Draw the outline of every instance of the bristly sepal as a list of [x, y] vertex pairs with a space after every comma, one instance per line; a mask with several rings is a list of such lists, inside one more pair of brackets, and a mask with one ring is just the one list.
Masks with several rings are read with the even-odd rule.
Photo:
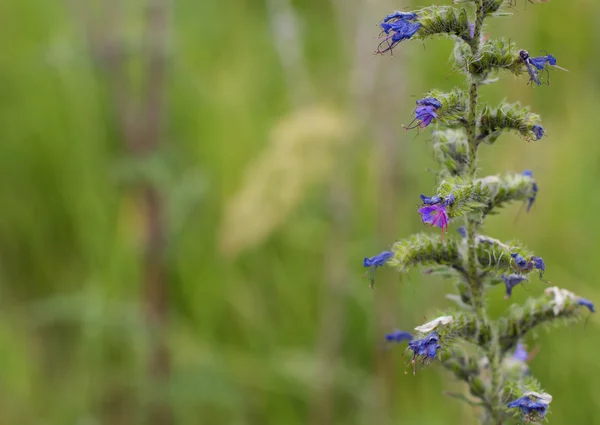
[[415, 38], [426, 38], [437, 35], [445, 35], [455, 37], [469, 43], [472, 37], [467, 14], [466, 9], [458, 9], [448, 6], [432, 6], [423, 9], [418, 12], [421, 28], [417, 33]]
[[535, 199], [537, 189], [537, 185], [533, 177], [527, 174], [508, 173], [502, 176], [489, 176], [478, 180], [481, 184], [482, 189], [485, 189], [487, 197], [483, 202], [485, 206], [482, 211], [483, 216], [495, 213], [495, 209], [504, 207], [507, 203], [518, 201], [528, 202], [531, 199]]
[[458, 88], [455, 88], [449, 92], [444, 92], [437, 90], [433, 90], [427, 93], [426, 98], [432, 98], [438, 100], [441, 106], [437, 111], [437, 123], [449, 127], [464, 126], [466, 122], [467, 100], [467, 94], [462, 90]]
[[461, 269], [462, 265], [462, 260], [460, 259], [458, 246], [456, 240], [447, 240], [442, 242], [438, 237], [426, 234], [417, 234], [407, 239], [396, 242], [392, 248], [393, 256], [388, 260], [388, 264], [399, 269], [400, 272], [407, 272], [411, 267], [438, 265], [450, 267], [454, 269]]
[[463, 45], [457, 45], [454, 51], [454, 57], [459, 68], [470, 75], [480, 83], [488, 79], [489, 75], [497, 73], [500, 70], [505, 70], [515, 75], [519, 75], [526, 72], [524, 64], [519, 55], [519, 49], [512, 42], [502, 39], [488, 40], [483, 44], [478, 55], [474, 57], [468, 47]]
[[500, 320], [499, 325], [499, 340], [502, 351], [505, 352], [512, 350], [520, 339], [528, 332], [533, 329], [542, 325], [560, 321], [566, 322], [575, 321], [581, 318], [587, 306], [581, 303], [583, 298], [567, 290], [556, 287], [551, 287], [546, 289], [543, 296], [536, 298], [531, 298], [526, 301], [525, 305], [521, 306], [514, 305], [511, 310], [508, 316]]
[[503, 131], [515, 131], [527, 141], [542, 139], [545, 131], [541, 125], [541, 117], [537, 114], [531, 113], [527, 107], [521, 107], [519, 103], [514, 104], [503, 104], [499, 107], [495, 108], [491, 108], [487, 106], [482, 111], [479, 124], [480, 133], [477, 137], [478, 141], [490, 144], [494, 143]]
[[468, 143], [466, 135], [464, 131], [460, 129], [446, 129], [433, 132], [433, 146], [436, 160], [442, 166], [441, 177], [458, 176], [464, 175], [468, 170]]

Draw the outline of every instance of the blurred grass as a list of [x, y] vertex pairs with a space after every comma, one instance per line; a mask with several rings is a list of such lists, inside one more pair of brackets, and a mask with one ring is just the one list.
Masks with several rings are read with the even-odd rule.
[[[429, 193], [434, 185], [429, 134], [405, 134], [399, 126], [409, 120], [414, 99], [432, 87], [449, 88], [461, 81], [456, 73], [448, 74], [451, 43], [445, 40], [400, 45], [393, 58], [373, 56], [379, 16], [403, 5], [384, 2], [295, 1], [289, 5], [299, 24], [298, 36], [285, 41], [300, 47], [309, 81], [293, 82], [275, 46], [271, 10], [260, 1], [175, 1], [170, 36], [167, 123], [163, 149], [145, 163], [127, 157], [119, 136], [105, 67], [89, 55], [81, 20], [68, 1], [6, 0], [0, 7], [0, 205], [0, 424], [144, 424], [153, 393], [170, 401], [178, 423], [247, 424], [287, 424], [322, 423], [314, 397], [329, 383], [319, 371], [324, 364], [332, 370], [332, 397], [327, 401], [335, 424], [397, 423], [408, 424], [473, 423], [471, 410], [441, 393], [458, 386], [436, 366], [407, 376], [400, 350], [383, 350], [380, 345], [382, 328], [412, 328], [447, 304], [443, 297], [451, 284], [413, 274], [401, 282], [391, 270], [378, 273], [375, 294], [362, 277], [361, 260], [403, 236], [423, 229], [414, 210], [418, 193]], [[600, 299], [595, 273], [596, 243], [600, 234], [595, 205], [599, 205], [600, 147], [596, 141], [595, 114], [600, 105], [597, 51], [599, 4], [589, 0], [531, 5], [522, 0], [513, 18], [495, 20], [487, 29], [492, 36], [505, 35], [531, 52], [549, 50], [570, 73], [553, 73], [551, 86], [534, 89], [506, 74], [500, 83], [484, 89], [483, 100], [520, 100], [542, 114], [549, 137], [534, 145], [508, 135], [482, 151], [482, 172], [533, 169], [541, 189], [533, 211], [514, 222], [518, 205], [491, 219], [486, 229], [492, 236], [521, 239], [547, 260], [549, 280], [593, 299]], [[250, 197], [261, 208], [249, 215], [228, 206], [261, 171], [251, 168], [269, 149], [269, 134], [291, 116], [312, 105], [326, 105], [349, 119], [355, 128], [327, 171], [315, 174], [308, 160], [300, 191], [282, 195], [295, 200], [281, 216], [267, 198]], [[127, 190], [129, 180], [140, 174], [152, 179], [168, 197], [169, 344], [173, 357], [173, 376], [167, 388], [154, 388], [146, 375], [148, 342], [140, 306], [141, 217]], [[554, 398], [550, 422], [600, 424], [595, 405], [597, 319], [592, 317], [585, 325], [539, 333], [542, 350], [530, 367]], [[105, 22], [97, 14], [102, 36], [118, 38], [133, 56], [129, 72], [134, 78], [143, 71], [137, 57], [145, 1], [139, 0], [122, 6], [119, 21]], [[229, 256], [222, 255], [222, 226], [229, 224], [234, 235], [268, 225], [269, 231]], [[514, 295], [515, 303], [544, 289], [535, 281]], [[330, 307], [339, 312], [329, 334], [320, 334]], [[491, 308], [498, 313], [508, 307], [500, 294], [492, 294]], [[281, 175], [257, 181], [273, 192]], [[295, 96], [296, 86], [313, 88], [309, 96]], [[321, 350], [328, 336], [338, 338], [340, 344]], [[391, 141], [396, 160], [385, 166]], [[95, 11], [110, 3], [89, 3]]]

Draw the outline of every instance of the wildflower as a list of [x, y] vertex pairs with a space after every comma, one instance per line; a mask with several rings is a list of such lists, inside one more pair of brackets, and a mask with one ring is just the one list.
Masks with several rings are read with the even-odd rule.
[[517, 274], [511, 274], [507, 276], [506, 275], [502, 275], [501, 277], [505, 284], [506, 288], [506, 292], [505, 299], [509, 299], [512, 294], [512, 289], [518, 284], [528, 280], [525, 276]]
[[385, 16], [383, 19], [383, 23], [386, 23], [392, 20], [405, 20], [409, 21], [414, 19], [418, 17], [415, 13], [407, 12], [395, 11], [390, 14]]
[[595, 312], [595, 308], [593, 303], [587, 299], [581, 298], [577, 301], [577, 304], [583, 306], [587, 307], [590, 311], [590, 312], [594, 313]]
[[410, 341], [414, 338], [413, 335], [408, 332], [404, 331], [396, 330], [391, 333], [386, 334], [385, 337], [386, 341], [399, 343], [403, 341]]
[[529, 264], [528, 263], [520, 254], [516, 253], [511, 253], [510, 255], [514, 260], [517, 266], [522, 269], [527, 269]]
[[474, 23], [470, 23], [469, 25], [470, 31], [470, 38], [473, 39], [474, 37], [475, 29], [475, 25]]
[[465, 238], [467, 237], [467, 233], [466, 228], [465, 226], [460, 226], [457, 230], [461, 235], [464, 239]]
[[452, 316], [441, 316], [423, 325], [416, 327], [415, 330], [419, 332], [424, 333], [432, 331], [439, 325], [444, 325], [452, 323], [454, 320]]
[[549, 54], [548, 55], [532, 58], [534, 57], [529, 57], [529, 62], [539, 70], [544, 70], [546, 63], [547, 63], [551, 66], [553, 66], [561, 69], [563, 68], [558, 67], [556, 58], [553, 55]]
[[507, 404], [507, 408], [519, 408], [526, 417], [527, 421], [535, 421], [541, 419], [545, 416], [548, 406], [549, 402], [545, 402], [548, 398], [537, 398], [533, 396], [524, 396], [518, 399]]
[[537, 124], [532, 126], [532, 131], [534, 134], [536, 138], [535, 141], [540, 140], [543, 136], [545, 131], [543, 127]]
[[437, 350], [441, 348], [439, 334], [435, 331], [430, 333], [421, 339], [409, 341], [408, 348], [413, 351], [413, 358], [412, 360], [413, 364], [417, 361], [424, 364], [430, 363], [437, 356]]
[[381, 54], [391, 50], [399, 43], [403, 40], [411, 38], [422, 26], [420, 22], [411, 22], [418, 18], [418, 15], [413, 13], [406, 13], [397, 11], [384, 17], [383, 22], [379, 24], [386, 36], [378, 45], [376, 53]]
[[417, 106], [432, 106], [436, 108], [437, 109], [441, 108], [441, 102], [435, 98], [423, 98], [425, 99], [420, 99], [416, 101]]
[[408, 130], [413, 129], [418, 127], [423, 128], [427, 127], [435, 117], [437, 119], [437, 115], [436, 111], [441, 107], [441, 103], [437, 99], [433, 98], [425, 98], [416, 101], [417, 106], [415, 110], [415, 117], [411, 123], [405, 128]]
[[442, 240], [444, 235], [445, 231], [448, 227], [448, 217], [445, 205], [441, 204], [432, 205], [423, 207], [418, 210], [422, 217], [421, 218], [423, 223], [442, 228]]
[[436, 195], [432, 197], [428, 197], [422, 194], [421, 193], [420, 197], [424, 205], [433, 205], [441, 203], [444, 200], [438, 195]]
[[[529, 212], [535, 200], [537, 195], [538, 189], [537, 182], [533, 181], [532, 186], [532, 194], [528, 199], [528, 203], [526, 211]], [[533, 174], [531, 170], [524, 170], [522, 174], [523, 176], [532, 178], [532, 181], [533, 179]], [[542, 263], [543, 265], [543, 260]]]
[[369, 276], [370, 282], [370, 286], [373, 287], [374, 283], [374, 277], [377, 267], [383, 266], [389, 258], [390, 258], [395, 254], [390, 251], [384, 251], [379, 254], [371, 258], [367, 257], [364, 258], [363, 265], [365, 267], [370, 267], [366, 274], [370, 275]]

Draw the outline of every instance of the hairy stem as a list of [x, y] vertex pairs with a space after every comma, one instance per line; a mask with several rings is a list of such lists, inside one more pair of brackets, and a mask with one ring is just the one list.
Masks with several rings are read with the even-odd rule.
[[[479, 223], [477, 218], [467, 217], [466, 224], [468, 250], [467, 279], [471, 294], [471, 303], [474, 309], [479, 327], [487, 327], [488, 323], [483, 296], [483, 283], [477, 271], [476, 237], [475, 233]], [[497, 343], [491, 343], [486, 350], [489, 361], [490, 375], [490, 383], [482, 397], [485, 406], [495, 424], [500, 424], [502, 420], [502, 409], [500, 397], [500, 390], [501, 380], [500, 374], [501, 352]], [[479, 81], [471, 74], [469, 80], [469, 99], [467, 119], [468, 157], [468, 172], [471, 179], [475, 179], [477, 166], [477, 151], [479, 142], [477, 138], [478, 108], [478, 97]], [[474, 35], [470, 44], [472, 56], [475, 59], [479, 55], [481, 32], [485, 17], [483, 0], [477, 0]]]

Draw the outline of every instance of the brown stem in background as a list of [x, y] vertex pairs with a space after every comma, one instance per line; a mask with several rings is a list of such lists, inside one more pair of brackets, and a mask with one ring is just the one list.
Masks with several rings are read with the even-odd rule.
[[[136, 92], [127, 73], [128, 52], [123, 47], [127, 45], [122, 39], [119, 22], [123, 19], [119, 0], [104, 3], [102, 10], [104, 16], [98, 17], [88, 4], [72, 0], [69, 5], [80, 23], [96, 65], [107, 72], [109, 92], [119, 133], [129, 154], [135, 158], [142, 159], [158, 153], [163, 133], [164, 117], [164, 104], [167, 32], [171, 5], [169, 0], [147, 0], [145, 20], [146, 28], [143, 56], [146, 71], [141, 101], [137, 101]], [[132, 187], [131, 194], [138, 202], [140, 216], [144, 219], [143, 234], [144, 254], [142, 262], [142, 281], [144, 310], [149, 336], [149, 369], [150, 387], [156, 389], [152, 397], [148, 423], [158, 425], [170, 425], [173, 421], [170, 407], [161, 394], [169, 380], [170, 372], [170, 358], [165, 336], [168, 317], [168, 299], [165, 256], [166, 240], [165, 205], [161, 192], [154, 182], [145, 180]], [[109, 32], [104, 25], [110, 25]]]
[[[170, 358], [165, 335], [168, 318], [168, 298], [165, 257], [166, 241], [165, 205], [160, 190], [151, 182], [146, 182], [141, 189], [146, 226], [145, 244], [146, 250], [143, 269], [143, 281], [145, 289], [145, 303], [146, 319], [150, 334], [149, 373], [152, 387], [163, 390], [168, 383], [170, 373]], [[157, 153], [162, 138], [165, 112], [164, 108], [167, 29], [171, 6], [169, 0], [148, 0], [146, 18], [145, 58], [147, 62], [147, 72], [146, 85], [142, 91], [144, 102], [142, 106], [142, 139], [132, 146], [134, 155], [141, 156]], [[152, 401], [149, 423], [160, 425], [167, 425], [173, 422], [172, 413], [164, 397], [155, 397]]]

